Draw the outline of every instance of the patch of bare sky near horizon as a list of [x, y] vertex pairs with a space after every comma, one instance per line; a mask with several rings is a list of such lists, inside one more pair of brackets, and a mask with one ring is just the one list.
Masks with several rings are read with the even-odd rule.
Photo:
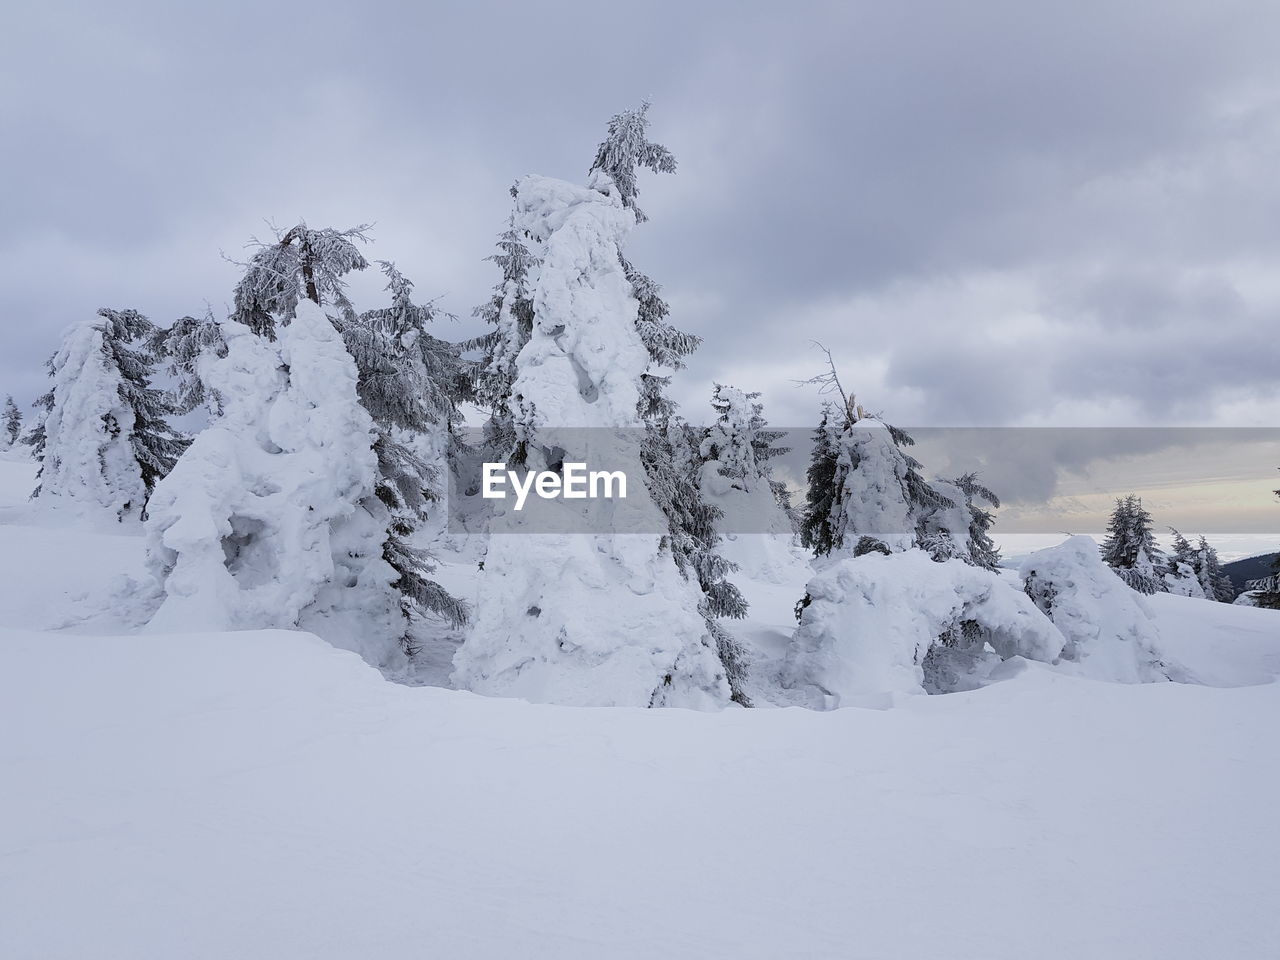
[[[340, 226], [375, 220], [373, 256], [391, 259], [460, 321], [441, 335], [475, 333], [470, 313], [496, 279], [487, 257], [509, 211], [508, 185], [525, 172], [581, 180], [610, 113], [650, 96], [654, 136], [677, 154], [678, 174], [642, 180], [643, 203], [652, 220], [633, 236], [632, 259], [666, 287], [676, 323], [707, 339], [673, 389], [691, 420], [703, 419], [714, 380], [762, 391], [774, 424], [811, 424], [820, 398], [792, 385], [821, 366], [808, 340], [825, 341], [861, 400], [896, 423], [939, 425], [1279, 425], [1280, 183], [1273, 175], [1280, 150], [1280, 7], [1266, 2], [953, 3], [646, 4], [642, 9], [576, 4], [344, 4], [320, 0], [305, 11], [238, 2], [217, 5], [46, 3], [11, 11], [0, 39], [0, 119], [14, 148], [0, 156], [5, 234], [0, 241], [0, 389], [28, 401], [42, 389], [42, 364], [63, 327], [104, 305], [135, 306], [162, 323], [205, 307], [224, 312], [237, 271], [218, 254], [237, 256], [268, 219]], [[359, 304], [379, 298], [380, 277], [352, 281]]]

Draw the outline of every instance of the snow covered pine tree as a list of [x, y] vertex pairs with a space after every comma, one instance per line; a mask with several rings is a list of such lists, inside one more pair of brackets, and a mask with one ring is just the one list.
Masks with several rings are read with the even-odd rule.
[[1197, 552], [1180, 532], [1175, 528], [1170, 527], [1172, 538], [1172, 552], [1169, 556], [1167, 563], [1168, 568], [1164, 574], [1165, 590], [1169, 593], [1201, 599], [1207, 598], [1198, 576], [1199, 558]]
[[489, 333], [459, 345], [462, 351], [483, 350], [483, 359], [476, 364], [473, 380], [474, 401], [491, 412], [486, 427], [485, 445], [495, 460], [517, 465], [524, 463], [523, 445], [517, 441], [515, 430], [515, 412], [512, 408], [512, 388], [517, 375], [516, 358], [530, 338], [533, 324], [533, 305], [526, 280], [534, 259], [512, 224], [502, 235], [497, 245], [500, 252], [486, 258], [501, 268], [502, 277], [490, 299], [473, 311], [473, 315], [494, 326]]
[[1231, 579], [1224, 571], [1217, 550], [1208, 543], [1204, 535], [1200, 535], [1196, 549], [1195, 571], [1206, 598], [1230, 604], [1235, 599], [1236, 591]]
[[175, 381], [172, 403], [175, 415], [188, 415], [204, 405], [210, 414], [216, 414], [219, 408], [217, 398], [209, 392], [199, 374], [197, 362], [204, 352], [211, 351], [215, 356], [226, 357], [226, 348], [219, 325], [210, 312], [201, 318], [182, 317], [165, 329], [157, 329], [150, 338], [149, 349], [159, 359], [167, 361], [166, 373]]
[[[804, 382], [818, 385], [820, 392], [837, 394], [840, 402], [824, 404], [822, 420], [814, 436], [805, 513], [801, 523], [801, 541], [818, 556], [833, 554], [859, 555], [878, 548], [899, 551], [923, 545], [930, 532], [926, 526], [927, 518], [940, 510], [954, 508], [958, 504], [935, 489], [920, 474], [921, 464], [900, 449], [915, 442], [906, 432], [869, 415], [842, 386], [829, 350], [817, 343], [826, 355], [829, 370]], [[960, 549], [949, 547], [941, 557], [936, 549], [931, 551], [937, 559], [960, 555]], [[971, 519], [966, 517], [962, 526], [967, 530]]]
[[359, 396], [379, 430], [374, 446], [380, 468], [376, 494], [386, 513], [387, 536], [382, 555], [398, 575], [394, 585], [400, 592], [406, 628], [401, 643], [409, 656], [418, 654], [423, 638], [418, 634], [427, 615], [435, 615], [456, 628], [468, 620], [468, 607], [429, 577], [436, 567], [427, 549], [414, 543], [432, 505], [441, 501], [441, 472], [427, 460], [443, 459], [456, 442], [453, 427], [462, 420], [457, 404], [470, 396], [470, 384], [457, 347], [433, 336], [427, 329], [437, 318], [432, 304], [415, 304], [412, 299], [413, 284], [390, 262], [380, 262], [392, 301], [390, 306], [361, 313], [353, 322], [340, 323], [344, 339], [359, 371]]
[[[411, 330], [423, 315], [408, 299], [409, 285], [391, 269], [393, 307], [356, 317], [344, 290], [343, 274], [366, 264], [351, 240], [364, 238], [362, 231], [311, 230], [300, 224], [254, 254], [236, 290], [234, 317], [219, 325], [217, 334], [194, 327], [175, 337], [167, 354], [196, 377], [217, 413], [157, 495], [156, 516], [149, 529], [148, 562], [167, 595], [152, 623], [155, 628], [181, 629], [189, 620], [245, 627], [300, 626], [358, 653], [383, 670], [399, 672], [412, 650], [408, 623], [420, 608], [438, 609], [453, 620], [463, 611], [421, 576], [428, 571], [425, 555], [409, 542], [414, 514], [425, 500], [429, 470], [362, 407], [362, 395], [385, 401], [373, 383], [386, 375], [400, 385], [422, 372], [412, 364], [429, 362], [411, 351], [435, 350]], [[367, 367], [360, 369], [341, 334], [351, 334]], [[323, 313], [322, 299], [343, 316], [337, 319]], [[431, 401], [425, 392], [400, 402]]]
[[0, 428], [0, 439], [4, 444], [4, 448], [11, 448], [18, 442], [22, 428], [22, 415], [12, 396], [7, 395], [2, 417], [4, 422]]
[[39, 484], [31, 496], [55, 505], [76, 505], [112, 513], [120, 522], [131, 517], [145, 519], [148, 501], [157, 483], [168, 474], [190, 441], [172, 429], [166, 419], [173, 411], [164, 391], [151, 387], [152, 358], [144, 348], [133, 345], [148, 338], [154, 330], [150, 322], [137, 311], [102, 308], [96, 318], [68, 328], [59, 349], [47, 363], [52, 386], [37, 402], [38, 419], [24, 441], [30, 444], [39, 463]]
[[808, 561], [794, 543], [795, 526], [786, 485], [773, 478], [770, 460], [789, 451], [776, 443], [785, 434], [769, 429], [757, 393], [747, 393], [730, 386], [716, 384], [711, 403], [718, 418], [696, 438], [697, 487], [705, 504], [719, 511], [722, 517], [712, 523], [720, 538], [715, 551], [752, 580], [780, 583], [808, 578]]
[[1152, 529], [1152, 519], [1137, 496], [1132, 494], [1118, 499], [1108, 524], [1108, 535], [1102, 546], [1102, 558], [1132, 589], [1145, 594], [1153, 594], [1165, 588], [1163, 555], [1156, 545]]
[[656, 506], [668, 520], [667, 536], [638, 533], [561, 534], [521, 531], [528, 519], [508, 511], [494, 517], [474, 624], [455, 660], [455, 684], [483, 693], [572, 704], [716, 707], [745, 697], [737, 683], [736, 645], [714, 618], [746, 609], [739, 593], [723, 579], [729, 565], [714, 553], [714, 513], [700, 501], [687, 459], [677, 454], [689, 441], [662, 392], [670, 375], [699, 341], [664, 322], [667, 309], [654, 284], [622, 256], [626, 236], [644, 217], [635, 205], [637, 167], [673, 172], [676, 161], [666, 149], [647, 140], [644, 107], [615, 116], [593, 162], [587, 187], [531, 175], [515, 184], [512, 226], [496, 259], [504, 270], [503, 284], [482, 313], [499, 328], [480, 345], [487, 347], [476, 392], [494, 413], [491, 431], [509, 450], [507, 458], [539, 470], [553, 469], [566, 460], [591, 462], [590, 433], [580, 431], [577, 449], [565, 451], [546, 438], [557, 428], [596, 428], [621, 459], [644, 464], [649, 495], [617, 502], [614, 529], [637, 530]]

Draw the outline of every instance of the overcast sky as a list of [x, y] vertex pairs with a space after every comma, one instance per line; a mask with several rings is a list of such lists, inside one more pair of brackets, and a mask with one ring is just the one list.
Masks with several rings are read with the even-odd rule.
[[[0, 323], [0, 390], [30, 402], [60, 329], [104, 305], [137, 307], [162, 324], [206, 305], [223, 314], [237, 273], [220, 255], [241, 256], [246, 239], [303, 218], [314, 226], [376, 221], [371, 257], [394, 259], [424, 293], [459, 315], [458, 339], [477, 331], [469, 315], [496, 278], [485, 258], [509, 211], [508, 185], [527, 172], [582, 180], [610, 113], [651, 98], [652, 134], [678, 156], [678, 174], [643, 179], [640, 200], [652, 220], [635, 232], [631, 258], [665, 287], [677, 323], [707, 340], [675, 390], [691, 420], [700, 418], [713, 379], [763, 391], [772, 421], [792, 427], [812, 422], [818, 398], [790, 383], [817, 370], [813, 338], [830, 345], [859, 400], [904, 425], [1280, 425], [1280, 5], [1273, 2], [1091, 2], [665, 3], [170, 3], [12, 4], [0, 34]], [[352, 284], [358, 303], [371, 303], [381, 284], [372, 276]]]

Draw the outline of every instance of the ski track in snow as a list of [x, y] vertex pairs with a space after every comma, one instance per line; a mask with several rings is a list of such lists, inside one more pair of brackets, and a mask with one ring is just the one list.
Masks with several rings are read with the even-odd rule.
[[[1143, 958], [1273, 958], [1280, 940], [1280, 820], [1274, 813], [1280, 766], [1275, 734], [1280, 713], [1280, 621], [1272, 612], [1170, 596], [1152, 598], [1164, 649], [1208, 685], [1099, 683], [1029, 663], [1004, 683], [943, 697], [886, 697], [881, 709], [692, 711], [555, 707], [389, 683], [357, 657], [301, 632], [114, 635], [102, 621], [48, 632], [110, 593], [122, 574], [141, 577], [143, 541], [137, 530], [84, 531], [27, 507], [31, 465], [0, 456], [0, 958], [176, 958], [514, 957], [529, 958]], [[731, 626], [753, 646], [761, 685], [782, 657], [800, 584], [745, 583], [754, 617]], [[441, 568], [451, 588], [474, 580], [474, 560]]]

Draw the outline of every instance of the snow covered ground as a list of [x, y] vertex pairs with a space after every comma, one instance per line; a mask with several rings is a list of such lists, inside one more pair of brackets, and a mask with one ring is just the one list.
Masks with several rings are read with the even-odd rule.
[[[1016, 660], [1008, 681], [951, 696], [886, 697], [876, 708], [695, 711], [555, 707], [389, 683], [357, 657], [303, 633], [275, 631], [170, 635], [88, 632], [74, 615], [142, 571], [141, 531], [85, 532], [27, 508], [31, 466], [0, 453], [0, 958], [69, 958], [641, 958], [1271, 958], [1280, 947], [1280, 820], [1274, 813], [1280, 782], [1280, 619], [1272, 612], [1163, 595], [1152, 598], [1164, 649], [1206, 685], [1100, 683]], [[754, 617], [736, 630], [754, 648], [761, 677], [781, 658], [800, 584], [744, 583]], [[470, 561], [442, 571], [451, 584], [466, 585]]]

